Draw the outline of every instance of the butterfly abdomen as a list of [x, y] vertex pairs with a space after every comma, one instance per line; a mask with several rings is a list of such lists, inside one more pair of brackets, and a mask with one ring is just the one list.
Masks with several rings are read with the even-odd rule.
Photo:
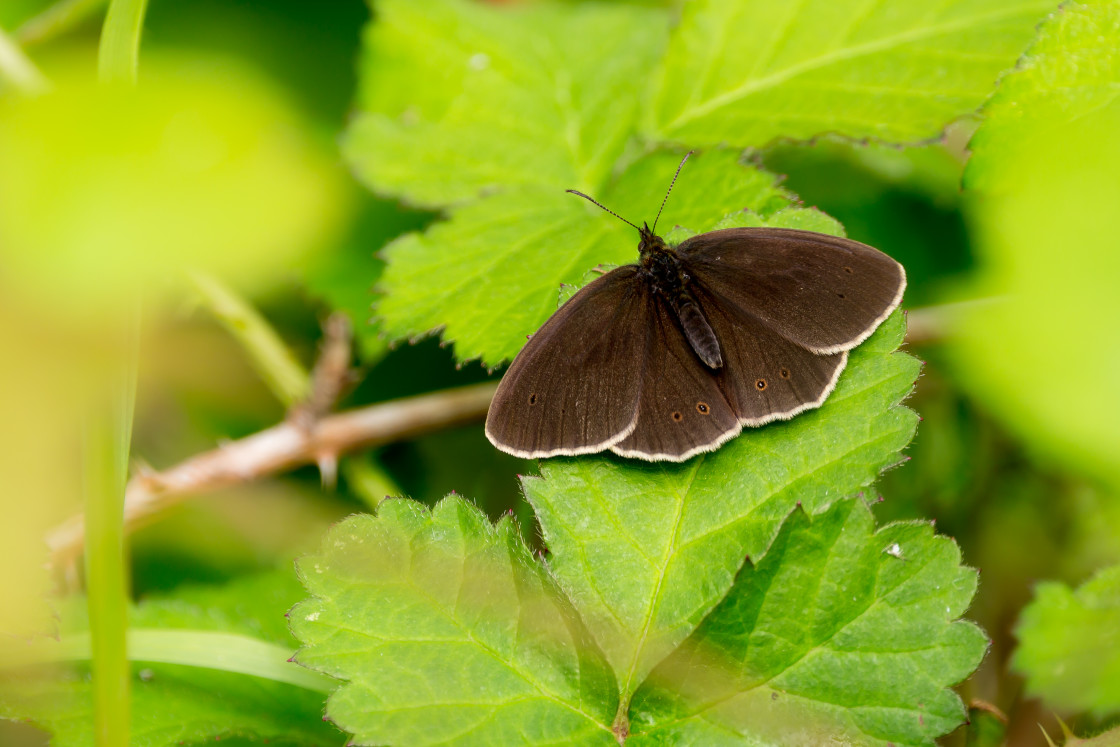
[[683, 331], [694, 352], [710, 369], [720, 369], [723, 364], [722, 354], [718, 340], [710, 324], [699, 307], [691, 297], [686, 297], [687, 299], [675, 309]]

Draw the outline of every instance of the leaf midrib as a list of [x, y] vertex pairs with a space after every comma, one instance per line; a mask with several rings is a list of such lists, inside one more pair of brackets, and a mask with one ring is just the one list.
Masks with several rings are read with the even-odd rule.
[[653, 618], [662, 600], [661, 591], [666, 575], [668, 566], [675, 554], [683, 515], [683, 507], [701, 466], [706, 460], [706, 454], [701, 454], [696, 459], [690, 476], [680, 490], [676, 491], [678, 496], [676, 512], [673, 523], [672, 541], [667, 544], [660, 566], [656, 586], [653, 592], [651, 604], [647, 608], [640, 635], [634, 648], [632, 657], [627, 669], [625, 685], [621, 689], [623, 699], [628, 700], [633, 690], [634, 675], [642, 656]]

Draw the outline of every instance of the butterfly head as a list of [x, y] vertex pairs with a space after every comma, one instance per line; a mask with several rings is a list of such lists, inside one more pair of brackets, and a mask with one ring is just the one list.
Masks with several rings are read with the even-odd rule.
[[651, 255], [662, 253], [667, 253], [669, 249], [665, 241], [659, 236], [654, 231], [648, 224], [644, 223], [638, 230], [640, 235], [639, 252], [643, 259]]

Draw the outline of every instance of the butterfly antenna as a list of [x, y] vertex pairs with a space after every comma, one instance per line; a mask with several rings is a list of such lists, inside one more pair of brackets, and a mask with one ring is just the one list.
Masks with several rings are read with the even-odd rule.
[[652, 232], [656, 234], [656, 227], [657, 223], [675, 183], [684, 164], [693, 153], [695, 151], [689, 151], [684, 157], [678, 166], [678, 167], [664, 198], [653, 225]]
[[587, 200], [619, 219], [637, 229], [640, 231], [642, 230], [634, 224], [603, 205], [589, 196], [579, 191], [571, 189], [570, 189], [564, 191], [574, 194]]

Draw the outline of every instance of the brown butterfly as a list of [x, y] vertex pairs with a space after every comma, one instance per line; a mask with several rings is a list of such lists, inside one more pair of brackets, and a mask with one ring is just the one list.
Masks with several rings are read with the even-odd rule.
[[809, 231], [775, 228], [728, 228], [694, 236], [673, 247], [647, 225], [636, 226], [582, 193], [570, 190], [639, 230], [639, 263], [616, 268], [582, 288], [547, 320], [514, 360], [498, 387], [486, 420], [486, 435], [498, 449], [527, 459], [610, 451], [626, 457], [677, 462], [716, 448], [743, 430], [819, 407], [833, 390], [851, 349], [867, 338], [899, 306], [907, 280], [902, 265], [874, 248], [852, 240]]

